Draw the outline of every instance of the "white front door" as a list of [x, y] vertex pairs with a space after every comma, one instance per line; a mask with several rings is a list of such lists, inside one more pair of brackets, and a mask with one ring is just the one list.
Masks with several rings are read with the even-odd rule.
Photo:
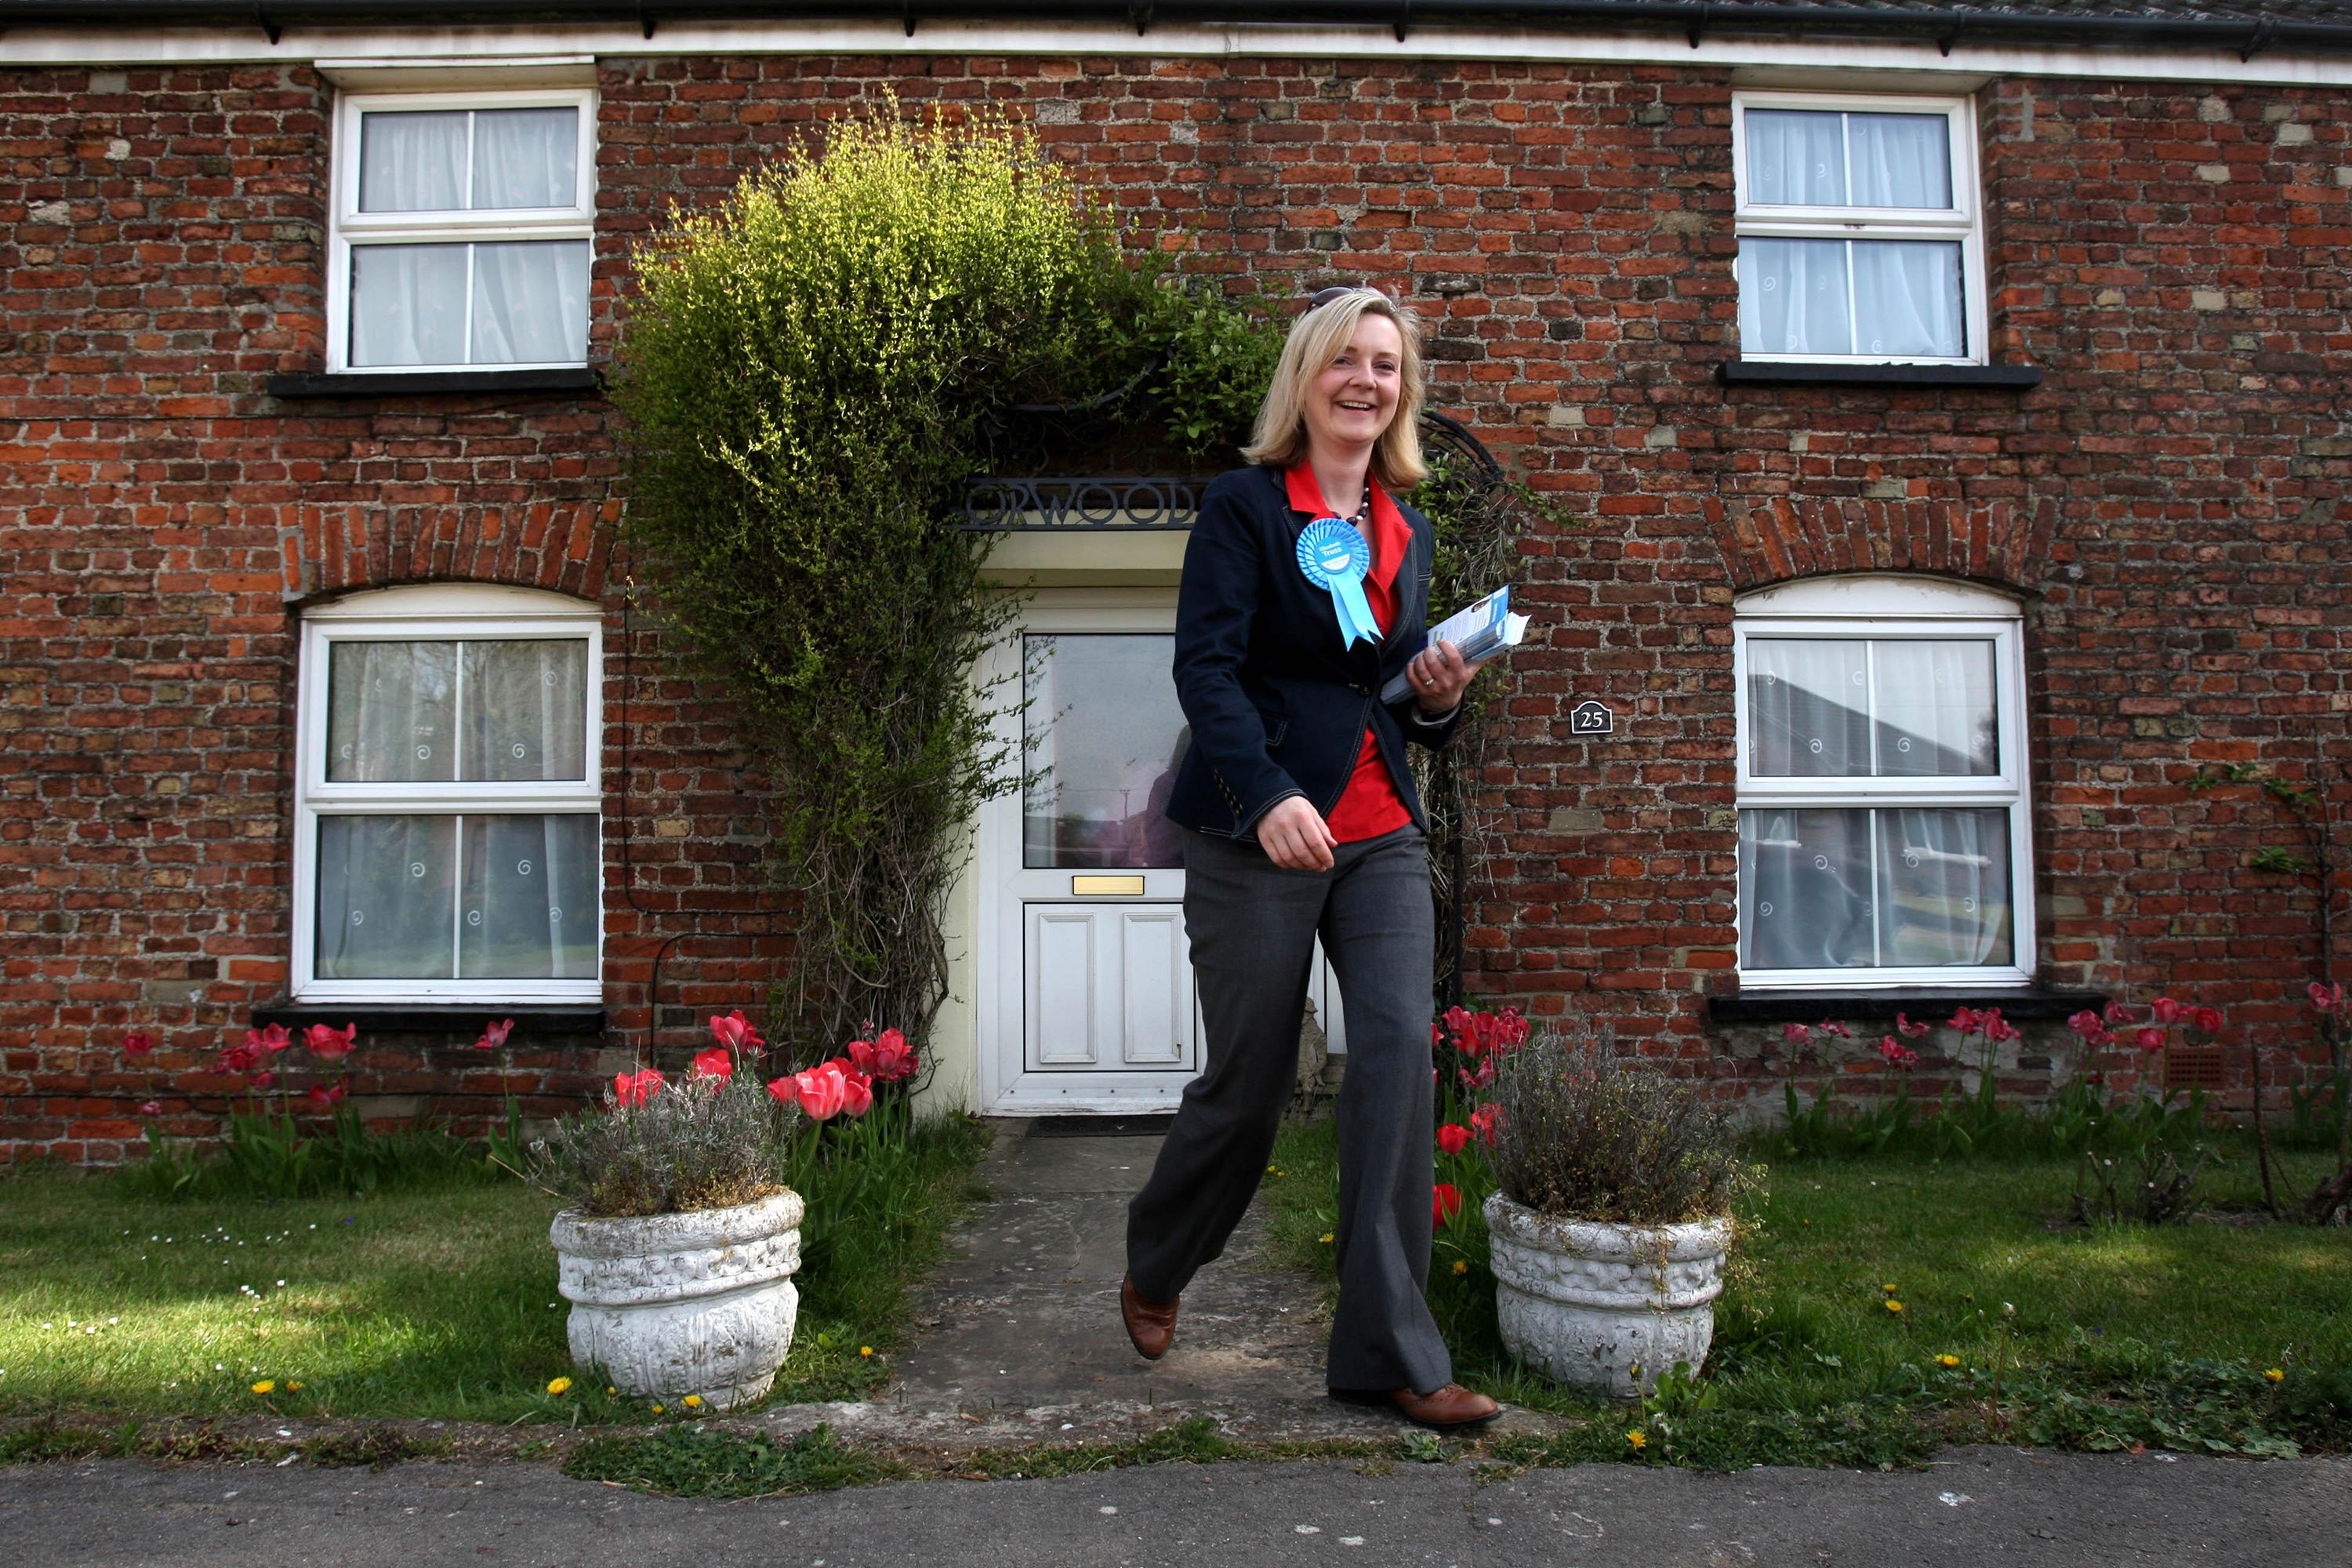
[[[1171, 680], [1173, 606], [1166, 594], [1037, 596], [1022, 628], [993, 653], [987, 671], [998, 706], [1012, 708], [998, 733], [1025, 773], [1024, 787], [982, 807], [980, 840], [979, 1019], [982, 1109], [998, 1113], [1169, 1110], [1202, 1066], [1202, 1034], [1182, 918], [1181, 830], [1161, 815], [1188, 735]], [[1325, 1000], [1335, 992], [1318, 961], [1309, 993], [1339, 1044], [1339, 1022]]]

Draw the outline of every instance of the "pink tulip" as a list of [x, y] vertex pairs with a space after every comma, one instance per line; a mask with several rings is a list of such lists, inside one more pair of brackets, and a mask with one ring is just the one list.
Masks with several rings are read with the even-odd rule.
[[1443, 1016], [1443, 1021], [1449, 1036], [1458, 1039], [1470, 1026], [1473, 1015], [1458, 1005], [1448, 1009]]
[[321, 1108], [331, 1108], [343, 1100], [347, 1093], [347, 1083], [340, 1083], [331, 1086], [314, 1086], [307, 1091], [307, 1098], [314, 1104]]
[[715, 1079], [723, 1084], [730, 1079], [733, 1068], [733, 1058], [729, 1050], [719, 1047], [705, 1048], [695, 1056], [692, 1062], [694, 1076], [698, 1079]]
[[1919, 1059], [1916, 1051], [1890, 1036], [1883, 1037], [1877, 1047], [1877, 1053], [1881, 1059], [1889, 1065], [1906, 1069], [1916, 1067]]
[[2165, 1047], [2168, 1036], [2168, 1031], [2160, 1027], [2141, 1027], [2136, 1034], [2135, 1041], [2138, 1048], [2144, 1051], [2154, 1052], [2161, 1050]]
[[1791, 1023], [1784, 1026], [1782, 1033], [1785, 1044], [1802, 1046], [1810, 1041], [1811, 1030], [1806, 1025]]
[[278, 1076], [274, 1070], [263, 1070], [252, 1075], [251, 1087], [256, 1089], [266, 1089], [273, 1085]]
[[1449, 1123], [1439, 1126], [1435, 1134], [1438, 1149], [1449, 1155], [1460, 1154], [1471, 1141], [1472, 1133], [1469, 1128], [1461, 1124]]
[[1979, 1016], [1979, 1021], [1988, 1042], [1997, 1044], [2020, 1038], [2019, 1031], [2005, 1020], [1998, 1009], [1989, 1009]]
[[354, 1048], [357, 1025], [348, 1023], [342, 1030], [338, 1031], [322, 1023], [310, 1026], [304, 1032], [302, 1044], [315, 1056], [327, 1060], [338, 1059]]
[[2103, 1020], [2109, 1026], [2126, 1025], [2137, 1022], [2137, 1016], [2132, 1009], [2119, 1000], [2107, 1003], [2102, 1012]]
[[2224, 1026], [2224, 1016], [2219, 1009], [2209, 1005], [2199, 1005], [2190, 1010], [2189, 1020], [2193, 1027], [2209, 1034], [2218, 1034]]
[[731, 1051], [758, 1054], [767, 1043], [739, 1008], [723, 1017], [714, 1016], [708, 1021], [710, 1032], [721, 1046]]
[[862, 1117], [869, 1110], [873, 1102], [870, 1076], [836, 1058], [826, 1065], [837, 1070], [843, 1085], [843, 1110], [852, 1118]]
[[870, 1068], [859, 1063], [860, 1070], [868, 1071], [875, 1078], [883, 1081], [898, 1081], [911, 1077], [918, 1069], [919, 1065], [915, 1052], [901, 1031], [890, 1027], [882, 1031], [872, 1043], [873, 1064]]
[[2069, 1028], [2080, 1036], [2090, 1037], [2102, 1033], [2102, 1021], [2098, 1014], [2092, 1010], [2084, 1009], [2070, 1016], [2067, 1021]]
[[1914, 1023], [1908, 1020], [1906, 1013], [1898, 1012], [1897, 1018], [1898, 1030], [1903, 1037], [1916, 1038], [1924, 1036], [1930, 1032], [1932, 1026], [1927, 1023]]
[[1964, 1034], [1974, 1033], [1981, 1026], [1981, 1016], [1976, 1010], [1963, 1006], [1957, 1009], [1949, 1022], [1949, 1026]]
[[2152, 1009], [2152, 1021], [2158, 1025], [2169, 1026], [2179, 1022], [2187, 1010], [2182, 1004], [2168, 996], [2158, 996], [2154, 1003]]
[[134, 1060], [143, 1059], [154, 1050], [156, 1043], [152, 1036], [142, 1031], [134, 1031], [124, 1035], [120, 1047], [125, 1056]]
[[1824, 1019], [1817, 1027], [1820, 1033], [1842, 1038], [1853, 1038], [1853, 1033], [1851, 1029], [1841, 1023]]
[[159, 1101], [151, 1100], [142, 1103], [138, 1110], [138, 1114], [144, 1118], [161, 1117], [163, 1108]]
[[260, 1047], [249, 1041], [223, 1048], [216, 1069], [228, 1074], [250, 1073], [263, 1057]]
[[797, 1103], [804, 1114], [820, 1122], [842, 1111], [847, 1100], [847, 1081], [835, 1060], [810, 1069], [769, 1081], [769, 1093], [782, 1103]]
[[642, 1108], [665, 1086], [666, 1080], [658, 1070], [648, 1068], [635, 1073], [616, 1073], [614, 1082], [613, 1095], [617, 1106], [626, 1109]]
[[248, 1041], [257, 1040], [261, 1048], [273, 1055], [282, 1052], [293, 1047], [294, 1039], [283, 1025], [273, 1024], [261, 1030], [248, 1035]]
[[503, 1047], [514, 1026], [514, 1020], [509, 1018], [499, 1023], [488, 1025], [480, 1037], [475, 1043], [475, 1049], [487, 1051]]
[[2306, 987], [2312, 1008], [2322, 1013], [2334, 1013], [2344, 1009], [2347, 993], [2341, 981], [2326, 986], [2315, 981]]

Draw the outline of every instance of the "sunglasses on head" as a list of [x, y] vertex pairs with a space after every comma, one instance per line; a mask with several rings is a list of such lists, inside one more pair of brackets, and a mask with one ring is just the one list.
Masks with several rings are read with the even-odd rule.
[[1384, 300], [1388, 298], [1379, 289], [1367, 285], [1343, 285], [1328, 287], [1318, 290], [1309, 297], [1308, 306], [1310, 310], [1319, 308], [1333, 301], [1355, 294], [1368, 294]]

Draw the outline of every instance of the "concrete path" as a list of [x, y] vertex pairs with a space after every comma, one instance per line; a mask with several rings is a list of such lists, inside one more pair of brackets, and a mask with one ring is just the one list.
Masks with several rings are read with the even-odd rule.
[[982, 1563], [1042, 1568], [1234, 1568], [1297, 1563], [1732, 1568], [1853, 1563], [1857, 1568], [1979, 1568], [1992, 1563], [2057, 1568], [2157, 1563], [2171, 1568], [2339, 1568], [2352, 1561], [2352, 1463], [2046, 1455], [1958, 1449], [1924, 1472], [1882, 1475], [1776, 1468], [1723, 1476], [1609, 1465], [1533, 1472], [1484, 1484], [1469, 1465], [1166, 1465], [1043, 1481], [931, 1482], [738, 1503], [683, 1502], [563, 1479], [549, 1465], [414, 1464], [383, 1471], [54, 1464], [0, 1469], [0, 1531], [11, 1561], [49, 1568], [115, 1564], [436, 1568], [455, 1564], [581, 1565], [584, 1568], [745, 1563], [797, 1568]]

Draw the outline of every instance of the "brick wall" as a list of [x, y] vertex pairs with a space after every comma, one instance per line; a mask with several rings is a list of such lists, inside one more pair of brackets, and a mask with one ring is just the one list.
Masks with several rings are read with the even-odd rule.
[[[2243, 762], [2295, 782], [2352, 765], [2346, 251], [2352, 160], [2340, 92], [2004, 79], [1979, 94], [1995, 355], [2044, 368], [2034, 391], [1719, 386], [1712, 371], [1737, 348], [1728, 79], [1702, 71], [1298, 61], [904, 58], [629, 60], [604, 69], [592, 359], [611, 354], [629, 243], [854, 104], [997, 105], [1020, 112], [1143, 227], [1181, 231], [1200, 267], [1286, 298], [1336, 275], [1402, 289], [1429, 317], [1436, 397], [1574, 520], [1528, 540], [1523, 589], [1547, 630], [1510, 663], [1502, 764], [1486, 776], [1494, 878], [1472, 913], [1473, 984], [1740, 1083], [1784, 1070], [1771, 1031], [1711, 1026], [1701, 1001], [1734, 967], [1730, 605], [1736, 591], [1811, 573], [1881, 568], [1951, 574], [2026, 595], [2042, 978], [2053, 984], [2193, 991], [2273, 1045], [2304, 1039], [2295, 1003], [2315, 967], [2309, 889], [2246, 863], [2290, 826], [2255, 784], [2191, 791], [2196, 767]], [[671, 1042], [705, 1009], [753, 1002], [788, 948], [789, 924], [758, 893], [756, 789], [721, 708], [664, 670], [639, 626], [625, 676], [609, 415], [594, 396], [541, 394], [278, 402], [260, 391], [268, 373], [320, 368], [329, 89], [300, 68], [16, 72], [0, 81], [0, 1148], [104, 1162], [138, 1133], [125, 1109], [159, 1087], [175, 1130], [202, 1131], [221, 1103], [202, 1063], [286, 982], [293, 631], [301, 604], [359, 587], [453, 578], [546, 586], [607, 605], [607, 1030], [602, 1041], [538, 1039], [501, 1075], [451, 1037], [376, 1041], [359, 1088], [380, 1110], [451, 1110], [506, 1084], [552, 1105], [643, 1047], [656, 957]], [[163, 1037], [158, 1083], [123, 1078], [114, 1044], [133, 1026]], [[1566, 710], [1594, 696], [1627, 718], [1610, 742], [1570, 741]], [[2046, 1081], [2046, 1030], [2023, 1047], [2016, 1087]]]

